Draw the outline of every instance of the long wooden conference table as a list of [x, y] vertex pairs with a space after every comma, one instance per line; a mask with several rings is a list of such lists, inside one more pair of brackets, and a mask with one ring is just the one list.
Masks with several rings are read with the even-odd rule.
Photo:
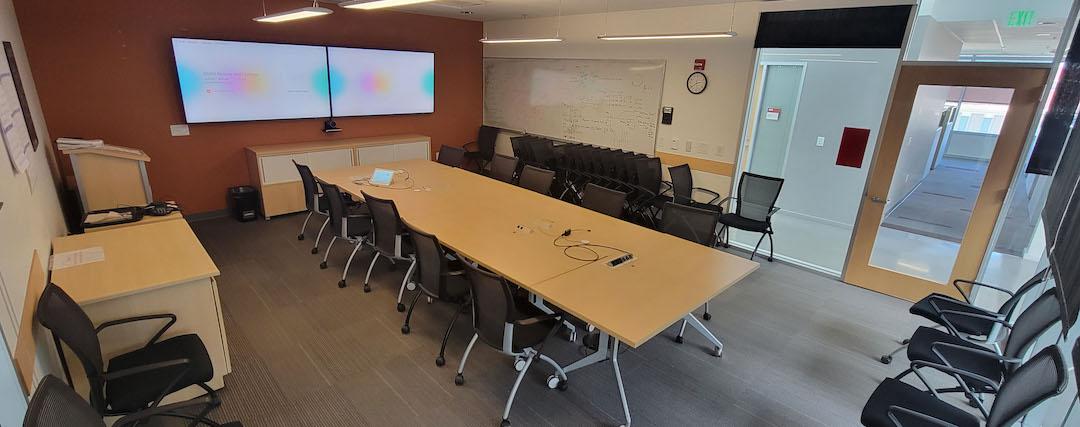
[[[436, 235], [442, 244], [533, 293], [540, 304], [551, 304], [594, 326], [600, 333], [599, 350], [565, 367], [567, 372], [611, 359], [627, 426], [632, 422], [617, 358], [620, 344], [636, 348], [681, 319], [714, 343], [715, 354], [720, 357], [724, 345], [691, 312], [727, 289], [758, 268], [755, 262], [611, 217], [487, 177], [425, 160], [411, 160], [374, 165], [367, 165], [317, 172], [317, 177], [360, 199], [362, 192], [394, 201], [403, 220], [411, 227]], [[376, 167], [398, 171], [391, 187], [374, 186], [365, 183]], [[574, 231], [559, 244], [586, 241], [597, 246], [590, 247], [599, 259], [590, 252], [578, 247], [567, 251], [555, 245], [555, 239], [568, 229]], [[611, 268], [607, 262], [625, 253], [633, 254], [633, 261]]]

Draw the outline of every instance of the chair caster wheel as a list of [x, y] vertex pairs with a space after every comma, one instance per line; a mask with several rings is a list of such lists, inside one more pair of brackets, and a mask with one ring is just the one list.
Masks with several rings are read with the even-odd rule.
[[910, 343], [910, 339], [903, 339], [901, 342], [902, 345], [909, 345]]
[[406, 308], [404, 304], [400, 303], [398, 303], [396, 307], [396, 310], [399, 312], [404, 312]]
[[969, 398], [967, 403], [968, 405], [969, 406], [973, 408], [979, 408], [979, 404], [977, 400]]
[[557, 389], [561, 391], [565, 391], [568, 387], [567, 381], [561, 379], [556, 375], [550, 375], [547, 379], [546, 383], [549, 389]]
[[416, 286], [418, 286], [413, 282], [408, 282], [406, 285], [406, 289], [410, 291], [412, 291], [416, 290]]
[[371, 291], [371, 289], [369, 285], [365, 284], [363, 288], [363, 291], [366, 293], [370, 293]]
[[317, 254], [318, 252], [318, 248], [316, 247], [314, 248], [312, 248], [310, 252], [312, 254]]
[[406, 335], [410, 333], [410, 326], [406, 324], [401, 327], [401, 331], [403, 335]]
[[459, 373], [460, 374], [457, 374], [454, 380], [455, 384], [459, 386], [463, 385], [465, 382], [463, 375]]
[[890, 364], [893, 360], [892, 356], [885, 355], [880, 357], [879, 361], [883, 364]]
[[514, 363], [514, 367], [515, 371], [520, 372], [525, 369], [526, 361], [523, 359], [516, 359]]
[[723, 348], [719, 346], [715, 346], [713, 350], [713, 355], [718, 358], [722, 358], [723, 354]]
[[322, 269], [326, 269], [327, 267], [327, 263], [325, 262], [321, 262], [319, 266], [321, 270]]
[[676, 336], [674, 340], [677, 343], [681, 344], [685, 341], [684, 340], [683, 336], [679, 335], [680, 336]]
[[500, 427], [511, 427], [511, 424], [509, 420], [507, 419], [503, 419], [501, 422]]
[[702, 318], [707, 321], [711, 320], [712, 316], [711, 313], [706, 312], [706, 313], [703, 314]]
[[301, 234], [297, 236], [297, 240], [299, 240], [301, 241], [305, 239], [305, 236], [302, 234]]
[[346, 281], [344, 280], [340, 280], [338, 283], [338, 287], [341, 288], [345, 288], [346, 286]]
[[772, 257], [768, 257], [767, 260], [769, 262], [773, 262], [774, 260], [774, 258]]
[[445, 365], [445, 358], [442, 356], [438, 356], [435, 361], [436, 366], [441, 367]]

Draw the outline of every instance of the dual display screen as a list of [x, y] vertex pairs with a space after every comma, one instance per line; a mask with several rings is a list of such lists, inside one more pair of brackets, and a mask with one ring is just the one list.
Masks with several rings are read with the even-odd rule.
[[198, 123], [285, 119], [428, 113], [434, 112], [434, 53], [418, 52], [176, 38], [172, 42], [179, 83], [187, 122]]

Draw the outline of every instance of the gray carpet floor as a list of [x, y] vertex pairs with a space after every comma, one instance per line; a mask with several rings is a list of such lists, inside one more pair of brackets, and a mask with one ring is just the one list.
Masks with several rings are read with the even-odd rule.
[[[336, 285], [349, 250], [338, 244], [326, 270], [318, 269], [319, 257], [309, 253], [318, 225], [310, 226], [306, 241], [295, 238], [303, 216], [293, 215], [266, 221], [239, 223], [223, 218], [191, 224], [222, 272], [219, 283], [233, 370], [220, 394], [224, 403], [214, 414], [215, 420], [238, 420], [249, 426], [496, 426], [515, 373], [510, 359], [478, 344], [466, 368], [466, 385], [454, 386], [454, 372], [469, 335], [469, 322], [460, 322], [448, 346], [446, 367], [437, 367], [434, 362], [443, 330], [453, 310], [448, 304], [419, 304], [408, 336], [399, 332], [403, 318], [393, 304], [405, 268], [376, 267], [371, 293], [362, 293], [363, 274], [371, 258], [370, 249], [359, 254], [348, 277], [350, 287], [340, 290]], [[726, 343], [724, 358], [711, 357], [705, 340], [689, 330], [684, 345], [672, 342], [677, 324], [644, 345], [619, 356], [635, 426], [723, 425], [728, 426], [857, 426], [862, 405], [882, 378], [899, 373], [907, 363], [902, 354], [889, 366], [878, 363], [877, 356], [894, 348], [899, 337], [909, 335], [917, 325], [902, 301], [847, 285], [778, 262], [769, 263], [712, 302], [713, 319], [705, 324]], [[548, 390], [543, 382], [549, 371], [538, 363], [525, 379], [510, 416], [515, 426], [584, 426], [621, 424], [622, 416], [610, 362], [571, 373], [568, 391]], [[578, 357], [580, 346], [555, 338], [544, 349], [564, 364]]]

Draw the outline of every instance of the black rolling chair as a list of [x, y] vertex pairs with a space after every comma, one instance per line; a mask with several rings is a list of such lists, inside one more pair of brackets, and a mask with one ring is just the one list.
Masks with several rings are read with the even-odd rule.
[[372, 221], [374, 226], [373, 235], [373, 243], [376, 253], [369, 266], [364, 283], [364, 292], [370, 292], [369, 280], [373, 269], [380, 257], [388, 258], [391, 262], [402, 261], [409, 262], [409, 266], [400, 286], [397, 299], [397, 308], [398, 312], [404, 312], [406, 307], [402, 302], [403, 294], [407, 287], [411, 290], [410, 281], [413, 272], [416, 266], [416, 261], [408, 234], [404, 224], [393, 201], [388, 199], [381, 199], [362, 192], [362, 194], [372, 215]]
[[527, 164], [522, 170], [519, 178], [518, 185], [524, 188], [546, 195], [550, 195], [550, 190], [555, 174], [553, 171], [536, 167]]
[[[719, 212], [723, 211], [717, 203], [720, 198], [720, 194], [704, 188], [694, 187], [691, 167], [687, 164], [677, 166], [669, 167], [669, 172], [671, 179], [673, 197], [673, 201], [678, 204], [687, 205], [702, 209], [714, 210]], [[705, 193], [713, 198], [704, 203], [695, 201], [693, 197], [695, 192]]]
[[527, 301], [517, 300], [509, 284], [503, 278], [481, 270], [469, 263], [465, 263], [470, 285], [474, 334], [462, 356], [455, 382], [459, 386], [464, 384], [463, 370], [477, 339], [506, 355], [515, 357], [515, 367], [519, 372], [504, 408], [502, 426], [510, 426], [509, 415], [512, 404], [521, 382], [534, 360], [538, 358], [554, 368], [555, 374], [548, 377], [547, 384], [550, 389], [567, 390], [567, 377], [562, 367], [549, 357], [541, 353], [542, 345], [561, 328], [562, 321], [559, 315], [545, 313]]
[[[213, 366], [204, 344], [196, 334], [185, 334], [158, 341], [177, 320], [174, 314], [145, 315], [105, 322], [95, 327], [82, 308], [59, 287], [50, 283], [45, 288], [36, 307], [36, 316], [40, 324], [51, 331], [55, 346], [68, 383], [72, 383], [67, 360], [61, 343], [66, 344], [81, 363], [87, 376], [90, 404], [100, 416], [127, 415], [151, 408], [156, 408], [167, 395], [190, 386], [197, 386], [207, 392], [208, 398], [199, 405], [199, 412], [186, 418], [213, 426], [218, 425], [206, 416], [221, 404], [216, 392], [206, 384], [213, 378]], [[106, 368], [97, 334], [107, 328], [143, 321], [165, 321], [163, 326], [143, 347], [110, 359]]]
[[[911, 426], [1006, 427], [1012, 425], [1040, 403], [1063, 392], [1068, 376], [1061, 352], [1053, 345], [1037, 353], [1027, 362], [1020, 366], [1008, 380], [999, 387], [995, 386], [996, 397], [983, 425], [977, 416], [940, 400], [933, 395], [894, 378], [887, 378], [878, 386], [864, 406], [861, 416], [861, 423], [868, 427], [900, 427]], [[942, 371], [977, 380], [977, 375], [945, 366], [941, 366]]]
[[765, 237], [768, 236], [770, 243], [770, 256], [766, 259], [772, 263], [774, 253], [773, 230], [770, 218], [780, 209], [775, 206], [785, 179], [760, 175], [744, 172], [739, 182], [738, 197], [728, 197], [721, 201], [720, 205], [727, 203], [735, 203], [734, 213], [726, 213], [720, 215], [721, 231], [718, 239], [723, 247], [727, 248], [729, 244], [728, 236], [729, 228], [733, 228], [762, 234], [753, 251], [750, 258], [752, 260]]
[[637, 177], [639, 185], [647, 193], [639, 203], [640, 215], [647, 219], [647, 221], [655, 226], [659, 214], [662, 210], [665, 204], [673, 201], [672, 197], [665, 194], [670, 189], [670, 185], [663, 181], [662, 176], [662, 164], [659, 158], [645, 158], [636, 160]]
[[489, 164], [490, 166], [489, 176], [504, 182], [509, 183], [513, 183], [519, 164], [519, 160], [514, 157], [505, 156], [500, 154], [495, 154]]
[[[997, 322], [987, 319], [991, 317], [1011, 321], [1017, 305], [1024, 296], [1043, 282], [1047, 274], [1048, 268], [1037, 273], [1014, 292], [992, 285], [969, 280], [959, 279], [954, 281], [953, 285], [961, 295], [961, 300], [942, 294], [935, 293], [925, 297], [911, 306], [909, 313], [922, 317], [935, 323], [958, 337], [962, 334], [968, 337], [984, 337], [980, 340], [997, 346], [992, 335]], [[968, 284], [974, 287], [983, 287], [1007, 294], [1009, 298], [995, 311], [985, 309], [972, 305], [968, 294], [963, 291], [961, 284]], [[885, 364], [891, 363], [893, 356], [907, 346], [909, 339], [903, 339], [901, 347], [881, 357], [880, 361]], [[951, 316], [947, 318], [942, 315], [943, 310], [958, 311], [978, 316]]]
[[350, 206], [345, 204], [340, 189], [336, 186], [320, 181], [319, 185], [326, 194], [330, 205], [330, 215], [329, 219], [333, 237], [327, 248], [320, 266], [323, 269], [327, 268], [327, 259], [335, 242], [340, 239], [353, 244], [354, 248], [347, 259], [341, 278], [338, 283], [338, 288], [344, 288], [346, 284], [346, 277], [356, 254], [360, 251], [372, 230], [372, 218], [366, 206]]
[[[61, 380], [51, 375], [46, 375], [38, 385], [27, 407], [27, 411], [23, 422], [23, 427], [106, 427], [104, 420], [85, 400]], [[204, 396], [193, 400], [155, 407], [124, 416], [113, 423], [113, 427], [122, 427], [133, 426], [153, 418], [162, 417], [170, 417], [191, 419], [183, 412], [209, 403], [210, 397]], [[241, 423], [233, 422], [220, 425], [224, 427], [242, 427]], [[195, 422], [214, 426], [219, 424], [200, 421]]]
[[464, 164], [466, 157], [466, 151], [461, 148], [446, 145], [442, 145], [439, 150], [437, 159], [438, 163], [457, 168], [461, 168]]
[[408, 312], [401, 330], [403, 334], [409, 334], [411, 316], [421, 296], [455, 305], [457, 309], [445, 331], [439, 353], [436, 359], [436, 365], [442, 367], [445, 363], [445, 348], [451, 332], [458, 318], [469, 306], [469, 292], [468, 283], [461, 268], [460, 262], [455, 261], [453, 266], [437, 237], [410, 228], [409, 232], [415, 248], [419, 281], [415, 282], [419, 285], [420, 292], [415, 294], [408, 308]]
[[[1018, 316], [1016, 323], [1011, 326], [1002, 354], [937, 329], [926, 327], [919, 328], [911, 338], [907, 353], [912, 366], [896, 378], [901, 379], [910, 373], [915, 373], [933, 394], [944, 393], [964, 393], [986, 416], [989, 412], [978, 396], [982, 393], [994, 393], [1003, 381], [1007, 381], [1021, 363], [1023, 357], [1038, 338], [1060, 319], [1061, 308], [1055, 289], [1049, 289]], [[951, 375], [959, 383], [957, 388], [934, 389], [920, 372], [922, 368], [937, 369]], [[945, 310], [944, 316], [979, 316]], [[963, 371], [965, 375], [955, 374], [952, 370]], [[941, 370], [941, 366], [947, 366], [950, 370]], [[992, 318], [1006, 325], [1003, 320]]]
[[[478, 169], [482, 171], [492, 160], [495, 153], [496, 143], [499, 131], [498, 128], [487, 126], [480, 126], [476, 140], [465, 144], [462, 148], [466, 150], [465, 155], [466, 160], [470, 160], [476, 163]], [[472, 145], [476, 149], [469, 149]]]
[[591, 183], [585, 186], [582, 198], [581, 206], [589, 209], [612, 217], [619, 218], [622, 216], [623, 208], [627, 198], [627, 193], [605, 188]]
[[321, 226], [314, 245], [311, 251], [312, 255], [318, 253], [319, 242], [324, 231], [329, 221], [329, 207], [324, 194], [320, 191], [315, 179], [309, 167], [298, 163], [294, 160], [293, 162], [300, 176], [303, 187], [305, 200], [305, 205], [308, 212], [302, 225], [300, 232], [297, 237], [298, 240], [304, 240], [306, 228], [309, 221], [313, 214], [318, 214], [326, 218]]
[[535, 161], [535, 158], [533, 154], [531, 142], [533, 138], [532, 136], [522, 135], [523, 136], [511, 137], [510, 140], [514, 156], [521, 160], [524, 165]]
[[[718, 222], [718, 213], [715, 211], [671, 203], [667, 203], [664, 208], [659, 230], [664, 233], [707, 246], [712, 248], [715, 238], [715, 232]], [[685, 319], [676, 338], [676, 342], [682, 343], [687, 322]], [[707, 321], [711, 319], [711, 315], [709, 311], [709, 301], [704, 304], [704, 311], [702, 318]]]

